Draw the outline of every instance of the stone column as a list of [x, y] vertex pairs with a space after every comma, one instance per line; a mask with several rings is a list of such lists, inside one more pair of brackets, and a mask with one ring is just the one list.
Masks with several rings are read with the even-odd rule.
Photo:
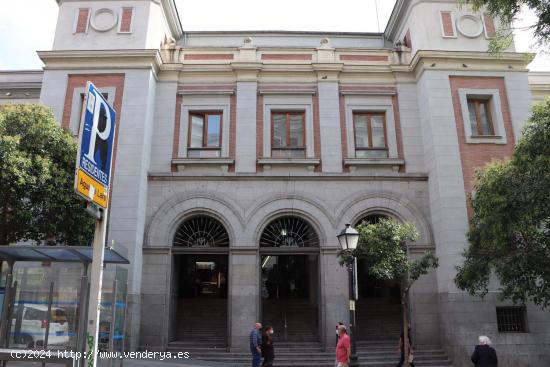
[[230, 312], [229, 316], [231, 321], [230, 344], [232, 351], [247, 351], [249, 347], [249, 334], [253, 327], [255, 322], [260, 321], [259, 308], [260, 297], [259, 294], [259, 261], [257, 249], [251, 248], [249, 249], [233, 249], [230, 255], [230, 266], [229, 270], [230, 286], [229, 292]]
[[319, 113], [320, 131], [321, 160], [323, 172], [332, 173], [341, 173], [343, 169], [342, 164], [342, 156], [341, 135], [333, 132], [340, 132], [340, 117], [339, 94], [338, 75], [341, 68], [341, 64], [314, 64], [314, 68], [317, 72], [318, 82]]
[[229, 144], [235, 144], [235, 171], [239, 173], [252, 173], [256, 172], [256, 128], [257, 80], [257, 75], [261, 66], [254, 63], [233, 63], [232, 65], [236, 71], [237, 75], [236, 96], [236, 124], [235, 141]]

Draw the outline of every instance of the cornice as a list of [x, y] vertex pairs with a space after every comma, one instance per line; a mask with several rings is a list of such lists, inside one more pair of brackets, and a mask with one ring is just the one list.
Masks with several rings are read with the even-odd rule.
[[207, 180], [218, 181], [216, 180], [231, 181], [287, 181], [291, 180], [300, 181], [428, 181], [428, 174], [424, 173], [405, 173], [383, 174], [373, 174], [369, 175], [357, 174], [332, 174], [322, 173], [296, 174], [289, 174], [283, 175], [274, 173], [248, 174], [229, 173], [221, 174], [204, 174], [198, 175], [189, 173], [175, 172], [149, 172], [148, 177], [148, 181], [193, 181], [197, 180], [202, 181]]
[[493, 71], [522, 72], [529, 72], [526, 68], [526, 53], [514, 53], [506, 52], [496, 57], [486, 52], [460, 51], [446, 51], [420, 50], [417, 51], [408, 67], [409, 71], [414, 73], [418, 79], [424, 70], [467, 71], [485, 71], [489, 72]]
[[174, 0], [160, 0], [161, 5], [164, 11], [163, 12], [166, 18], [169, 27], [172, 34], [175, 39], [180, 39], [183, 34], [183, 29], [180, 20], [176, 5]]
[[0, 82], [0, 87], [4, 89], [12, 89], [31, 90], [35, 89], [40, 90], [42, 86], [42, 82], [5, 82], [7, 83]]
[[154, 49], [146, 49], [142, 50], [76, 50], [37, 51], [38, 55], [45, 65], [44, 70], [50, 70], [61, 69], [65, 70], [74, 69], [152, 69], [157, 75], [162, 65], [162, 60], [159, 51]]

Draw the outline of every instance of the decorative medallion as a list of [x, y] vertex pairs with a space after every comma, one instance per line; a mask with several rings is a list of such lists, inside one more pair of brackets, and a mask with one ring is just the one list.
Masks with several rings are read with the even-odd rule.
[[103, 32], [108, 31], [113, 28], [118, 24], [118, 16], [113, 10], [106, 8], [102, 8], [95, 11], [92, 16], [90, 20], [90, 24], [95, 31]]
[[483, 23], [480, 17], [475, 15], [467, 14], [459, 17], [456, 21], [456, 25], [457, 29], [460, 33], [466, 37], [470, 38], [474, 38], [478, 37], [482, 34], [484, 30]]

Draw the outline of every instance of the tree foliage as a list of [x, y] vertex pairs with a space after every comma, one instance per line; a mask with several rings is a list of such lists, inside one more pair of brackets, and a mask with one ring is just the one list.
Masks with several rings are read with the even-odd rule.
[[475, 195], [472, 201], [474, 212], [468, 237], [470, 244], [464, 253], [464, 264], [459, 268], [455, 281], [458, 287], [474, 295], [484, 296], [488, 291], [492, 273], [496, 275], [500, 283], [499, 289], [503, 298], [519, 303], [530, 301], [543, 307], [550, 305], [550, 100], [534, 107], [532, 116], [523, 130], [522, 136], [510, 161], [496, 161], [476, 172]]
[[[380, 280], [399, 280], [407, 279], [403, 292], [407, 292], [412, 284], [421, 276], [427, 273], [430, 268], [438, 267], [438, 260], [431, 252], [427, 252], [419, 259], [409, 259], [405, 244], [416, 241], [419, 237], [416, 227], [411, 223], [401, 223], [393, 219], [381, 218], [375, 223], [363, 222], [356, 228], [360, 235], [358, 245], [353, 255], [360, 259], [364, 259], [367, 265], [369, 274]], [[347, 254], [342, 250], [338, 253], [341, 263], [345, 263]]]
[[[493, 16], [500, 19], [502, 24], [511, 24], [521, 11], [524, 5], [528, 7], [534, 12], [538, 19], [536, 23], [532, 25], [535, 37], [543, 44], [550, 42], [550, 0], [460, 0], [464, 3], [471, 4], [475, 11], [483, 8]], [[498, 51], [502, 51], [507, 48], [506, 43], [511, 42], [512, 36], [511, 32], [498, 34], [493, 40], [490, 47]]]
[[73, 187], [75, 160], [77, 148], [72, 136], [57, 125], [50, 110], [42, 105], [24, 104], [26, 105], [0, 105], [0, 245], [6, 245], [19, 241], [50, 242], [74, 245], [86, 245], [92, 236], [94, 220], [85, 212], [81, 201], [75, 196]]

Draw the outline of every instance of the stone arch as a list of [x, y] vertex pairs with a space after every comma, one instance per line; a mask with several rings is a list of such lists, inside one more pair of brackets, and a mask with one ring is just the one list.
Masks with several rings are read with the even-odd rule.
[[195, 194], [177, 195], [173, 196], [160, 206], [151, 219], [147, 228], [145, 246], [159, 247], [172, 246], [173, 237], [179, 226], [184, 220], [194, 215], [206, 215], [211, 216], [221, 222], [225, 228], [229, 236], [230, 247], [236, 243], [237, 239], [237, 233], [242, 233], [244, 226], [244, 220], [242, 216], [239, 212], [236, 205], [225, 199], [222, 199], [212, 194], [206, 194], [204, 192]]
[[[260, 237], [264, 229], [270, 222], [278, 217], [289, 215], [295, 215], [307, 221], [317, 233], [320, 247], [327, 246], [327, 231], [331, 230], [334, 231], [334, 221], [328, 210], [317, 200], [301, 195], [280, 195], [269, 198], [256, 206], [250, 213], [247, 218], [247, 227], [250, 234], [249, 241], [255, 246], [259, 246]], [[333, 242], [336, 241], [335, 233]]]
[[417, 243], [418, 245], [433, 246], [433, 238], [430, 226], [423, 213], [409, 200], [405, 197], [399, 194], [391, 192], [382, 192], [374, 193], [370, 192], [357, 196], [351, 197], [344, 202], [337, 211], [338, 215], [337, 218], [340, 218], [339, 228], [343, 228], [346, 223], [355, 223], [363, 217], [372, 214], [380, 214], [392, 217], [400, 221], [414, 223], [420, 233], [420, 237]]

